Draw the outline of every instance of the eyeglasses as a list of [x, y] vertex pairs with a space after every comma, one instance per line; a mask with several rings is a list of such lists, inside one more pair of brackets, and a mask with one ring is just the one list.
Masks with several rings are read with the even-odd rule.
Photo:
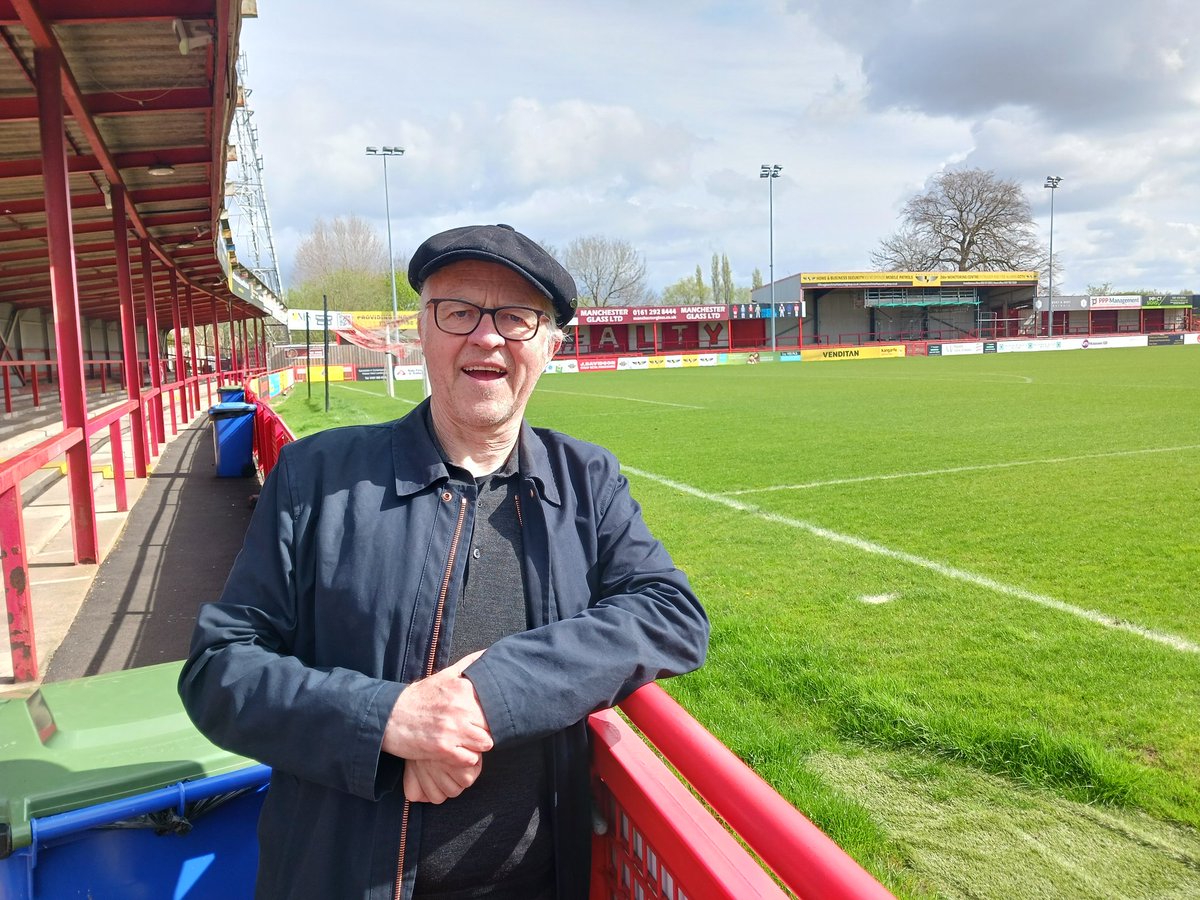
[[433, 308], [434, 320], [438, 328], [446, 333], [461, 336], [472, 334], [486, 314], [491, 316], [497, 332], [507, 340], [528, 341], [537, 334], [542, 318], [549, 319], [548, 315], [540, 310], [521, 306], [504, 306], [492, 308], [483, 307], [467, 301], [458, 299], [434, 299], [427, 302]]

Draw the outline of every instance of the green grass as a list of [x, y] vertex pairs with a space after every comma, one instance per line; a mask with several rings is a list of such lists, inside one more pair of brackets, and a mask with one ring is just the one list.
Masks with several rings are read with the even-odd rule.
[[[1200, 349], [1171, 348], [800, 364], [544, 377], [529, 407], [529, 419], [603, 444], [620, 456], [650, 524], [692, 579], [714, 622], [708, 665], [667, 686], [702, 722], [899, 894], [906, 896], [1200, 896], [1200, 651], [1200, 528]], [[419, 383], [402, 383], [391, 401], [378, 385], [334, 386], [334, 411], [345, 420], [381, 420], [405, 413], [419, 397]], [[312, 409], [298, 390], [280, 409], [299, 432], [326, 426], [316, 384]], [[1110, 626], [1130, 622], [1152, 636]]]

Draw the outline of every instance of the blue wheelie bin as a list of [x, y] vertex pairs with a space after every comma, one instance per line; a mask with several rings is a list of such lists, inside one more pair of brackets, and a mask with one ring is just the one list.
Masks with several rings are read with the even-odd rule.
[[218, 387], [219, 400], [221, 403], [232, 402], [241, 403], [246, 401], [245, 390], [243, 386], [230, 385]]
[[209, 416], [212, 421], [216, 462], [216, 476], [221, 477], [248, 477], [256, 471], [253, 460], [253, 440], [255, 404], [240, 402], [223, 402], [209, 408]]
[[256, 824], [270, 770], [214, 746], [193, 728], [175, 690], [181, 663], [176, 662], [44, 685], [29, 698], [0, 699], [0, 876], [0, 897], [16, 900], [54, 900], [71, 897], [210, 900], [252, 897], [257, 863]]

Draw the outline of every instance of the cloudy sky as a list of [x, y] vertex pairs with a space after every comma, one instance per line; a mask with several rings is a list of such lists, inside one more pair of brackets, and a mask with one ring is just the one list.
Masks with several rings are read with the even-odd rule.
[[356, 213], [385, 233], [382, 163], [364, 155], [366, 145], [399, 144], [407, 154], [388, 163], [394, 249], [406, 254], [437, 230], [475, 222], [506, 222], [556, 248], [586, 234], [626, 240], [645, 256], [650, 286], [658, 290], [727, 253], [737, 282], [747, 285], [756, 266], [768, 276], [771, 197], [758, 169], [765, 162], [784, 167], [773, 188], [775, 277], [798, 272], [867, 269], [878, 240], [895, 229], [901, 204], [943, 167], [980, 166], [1025, 185], [1041, 235], [1049, 239], [1050, 192], [1042, 187], [1047, 174], [1062, 176], [1054, 208], [1054, 244], [1063, 274], [1055, 292], [1081, 293], [1090, 285], [1200, 292], [1200, 5], [1192, 0], [991, 0], [738, 0], [582, 3], [577, 0], [429, 3], [382, 0], [258, 0], [259, 18], [245, 20], [241, 37], [280, 266], [287, 284], [297, 245], [317, 219]]

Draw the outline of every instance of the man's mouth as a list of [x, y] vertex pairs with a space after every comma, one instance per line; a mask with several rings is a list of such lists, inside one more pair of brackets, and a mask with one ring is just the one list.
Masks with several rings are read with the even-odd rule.
[[507, 369], [501, 365], [483, 364], [473, 364], [462, 367], [463, 373], [474, 380], [488, 382], [503, 379], [507, 374]]

